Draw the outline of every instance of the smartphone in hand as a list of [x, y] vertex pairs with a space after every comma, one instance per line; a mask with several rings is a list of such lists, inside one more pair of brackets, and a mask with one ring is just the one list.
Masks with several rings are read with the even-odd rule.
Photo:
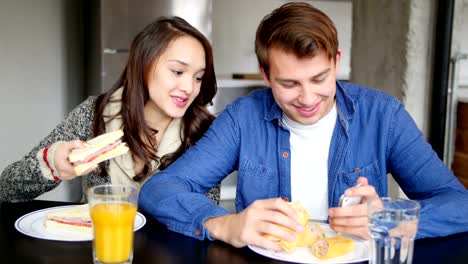
[[[339, 207], [344, 207], [356, 205], [361, 203], [362, 199], [362, 197], [360, 196], [356, 196], [348, 197], [343, 194], [343, 195], [340, 196], [339, 205]], [[355, 187], [357, 187], [361, 186], [361, 184], [359, 184]]]
[[359, 196], [348, 197], [343, 194], [340, 198], [339, 203], [339, 207], [345, 207], [360, 204], [362, 200], [362, 198], [363, 197]]

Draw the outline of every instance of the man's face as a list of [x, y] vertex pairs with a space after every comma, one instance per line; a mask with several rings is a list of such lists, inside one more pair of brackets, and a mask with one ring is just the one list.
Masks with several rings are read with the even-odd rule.
[[336, 77], [341, 55], [341, 51], [339, 50], [336, 57], [336, 62], [332, 59], [328, 59], [327, 55], [323, 52], [312, 58], [297, 58], [293, 53], [287, 53], [280, 49], [273, 48], [269, 50], [269, 58], [270, 70], [268, 78], [265, 74], [263, 74], [266, 84], [271, 87], [276, 102], [285, 114], [291, 119], [303, 125], [310, 125], [315, 123], [325, 116], [332, 108], [335, 102], [336, 86]]

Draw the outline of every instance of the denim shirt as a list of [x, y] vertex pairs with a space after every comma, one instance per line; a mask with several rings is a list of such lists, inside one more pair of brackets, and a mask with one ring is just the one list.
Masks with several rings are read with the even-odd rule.
[[[281, 122], [282, 111], [275, 102], [270, 89], [256, 90], [247, 96], [239, 98], [227, 107], [213, 123], [204, 136], [180, 158], [170, 166], [153, 177], [142, 186], [139, 201], [140, 208], [164, 224], [171, 230], [200, 239], [211, 238], [203, 225], [208, 218], [224, 215], [230, 212], [212, 203], [203, 193], [220, 181], [234, 170], [238, 171], [235, 205], [238, 213], [258, 199], [281, 197], [291, 198], [290, 171], [290, 153], [289, 132]], [[396, 99], [382, 92], [350, 83], [337, 82], [336, 100], [338, 115], [329, 151], [328, 200], [329, 207], [336, 207], [340, 196], [346, 189], [355, 185], [358, 177], [365, 176], [380, 196], [388, 196], [387, 174], [391, 173], [408, 197], [420, 201], [422, 206], [417, 237], [442, 236], [468, 230], [468, 192], [440, 160], [401, 103]]]

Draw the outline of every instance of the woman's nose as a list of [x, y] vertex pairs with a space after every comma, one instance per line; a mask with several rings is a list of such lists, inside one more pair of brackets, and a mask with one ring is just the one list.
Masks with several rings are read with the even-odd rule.
[[184, 79], [180, 85], [179, 88], [187, 94], [191, 94], [193, 92], [195, 83], [195, 80], [191, 78], [184, 78]]

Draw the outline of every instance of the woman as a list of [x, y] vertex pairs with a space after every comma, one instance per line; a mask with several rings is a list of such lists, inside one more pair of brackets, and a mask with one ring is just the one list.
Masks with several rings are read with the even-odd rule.
[[[216, 92], [216, 84], [211, 47], [207, 39], [196, 29], [179, 17], [161, 18], [150, 24], [134, 38], [130, 48], [128, 61], [122, 75], [111, 90], [99, 96], [90, 97], [75, 109], [44, 139], [21, 160], [9, 165], [3, 172], [0, 179], [0, 201], [16, 201], [29, 200], [56, 187], [63, 180], [69, 180], [82, 175], [83, 194], [91, 186], [110, 182], [139, 185], [155, 172], [164, 169], [200, 138], [212, 122], [213, 117], [205, 107], [213, 98]], [[77, 175], [72, 165], [68, 160], [68, 155], [73, 149], [83, 147], [86, 141], [98, 135], [123, 128], [124, 134], [123, 140], [131, 149], [127, 153]], [[219, 202], [219, 185], [206, 193], [213, 201]]]

